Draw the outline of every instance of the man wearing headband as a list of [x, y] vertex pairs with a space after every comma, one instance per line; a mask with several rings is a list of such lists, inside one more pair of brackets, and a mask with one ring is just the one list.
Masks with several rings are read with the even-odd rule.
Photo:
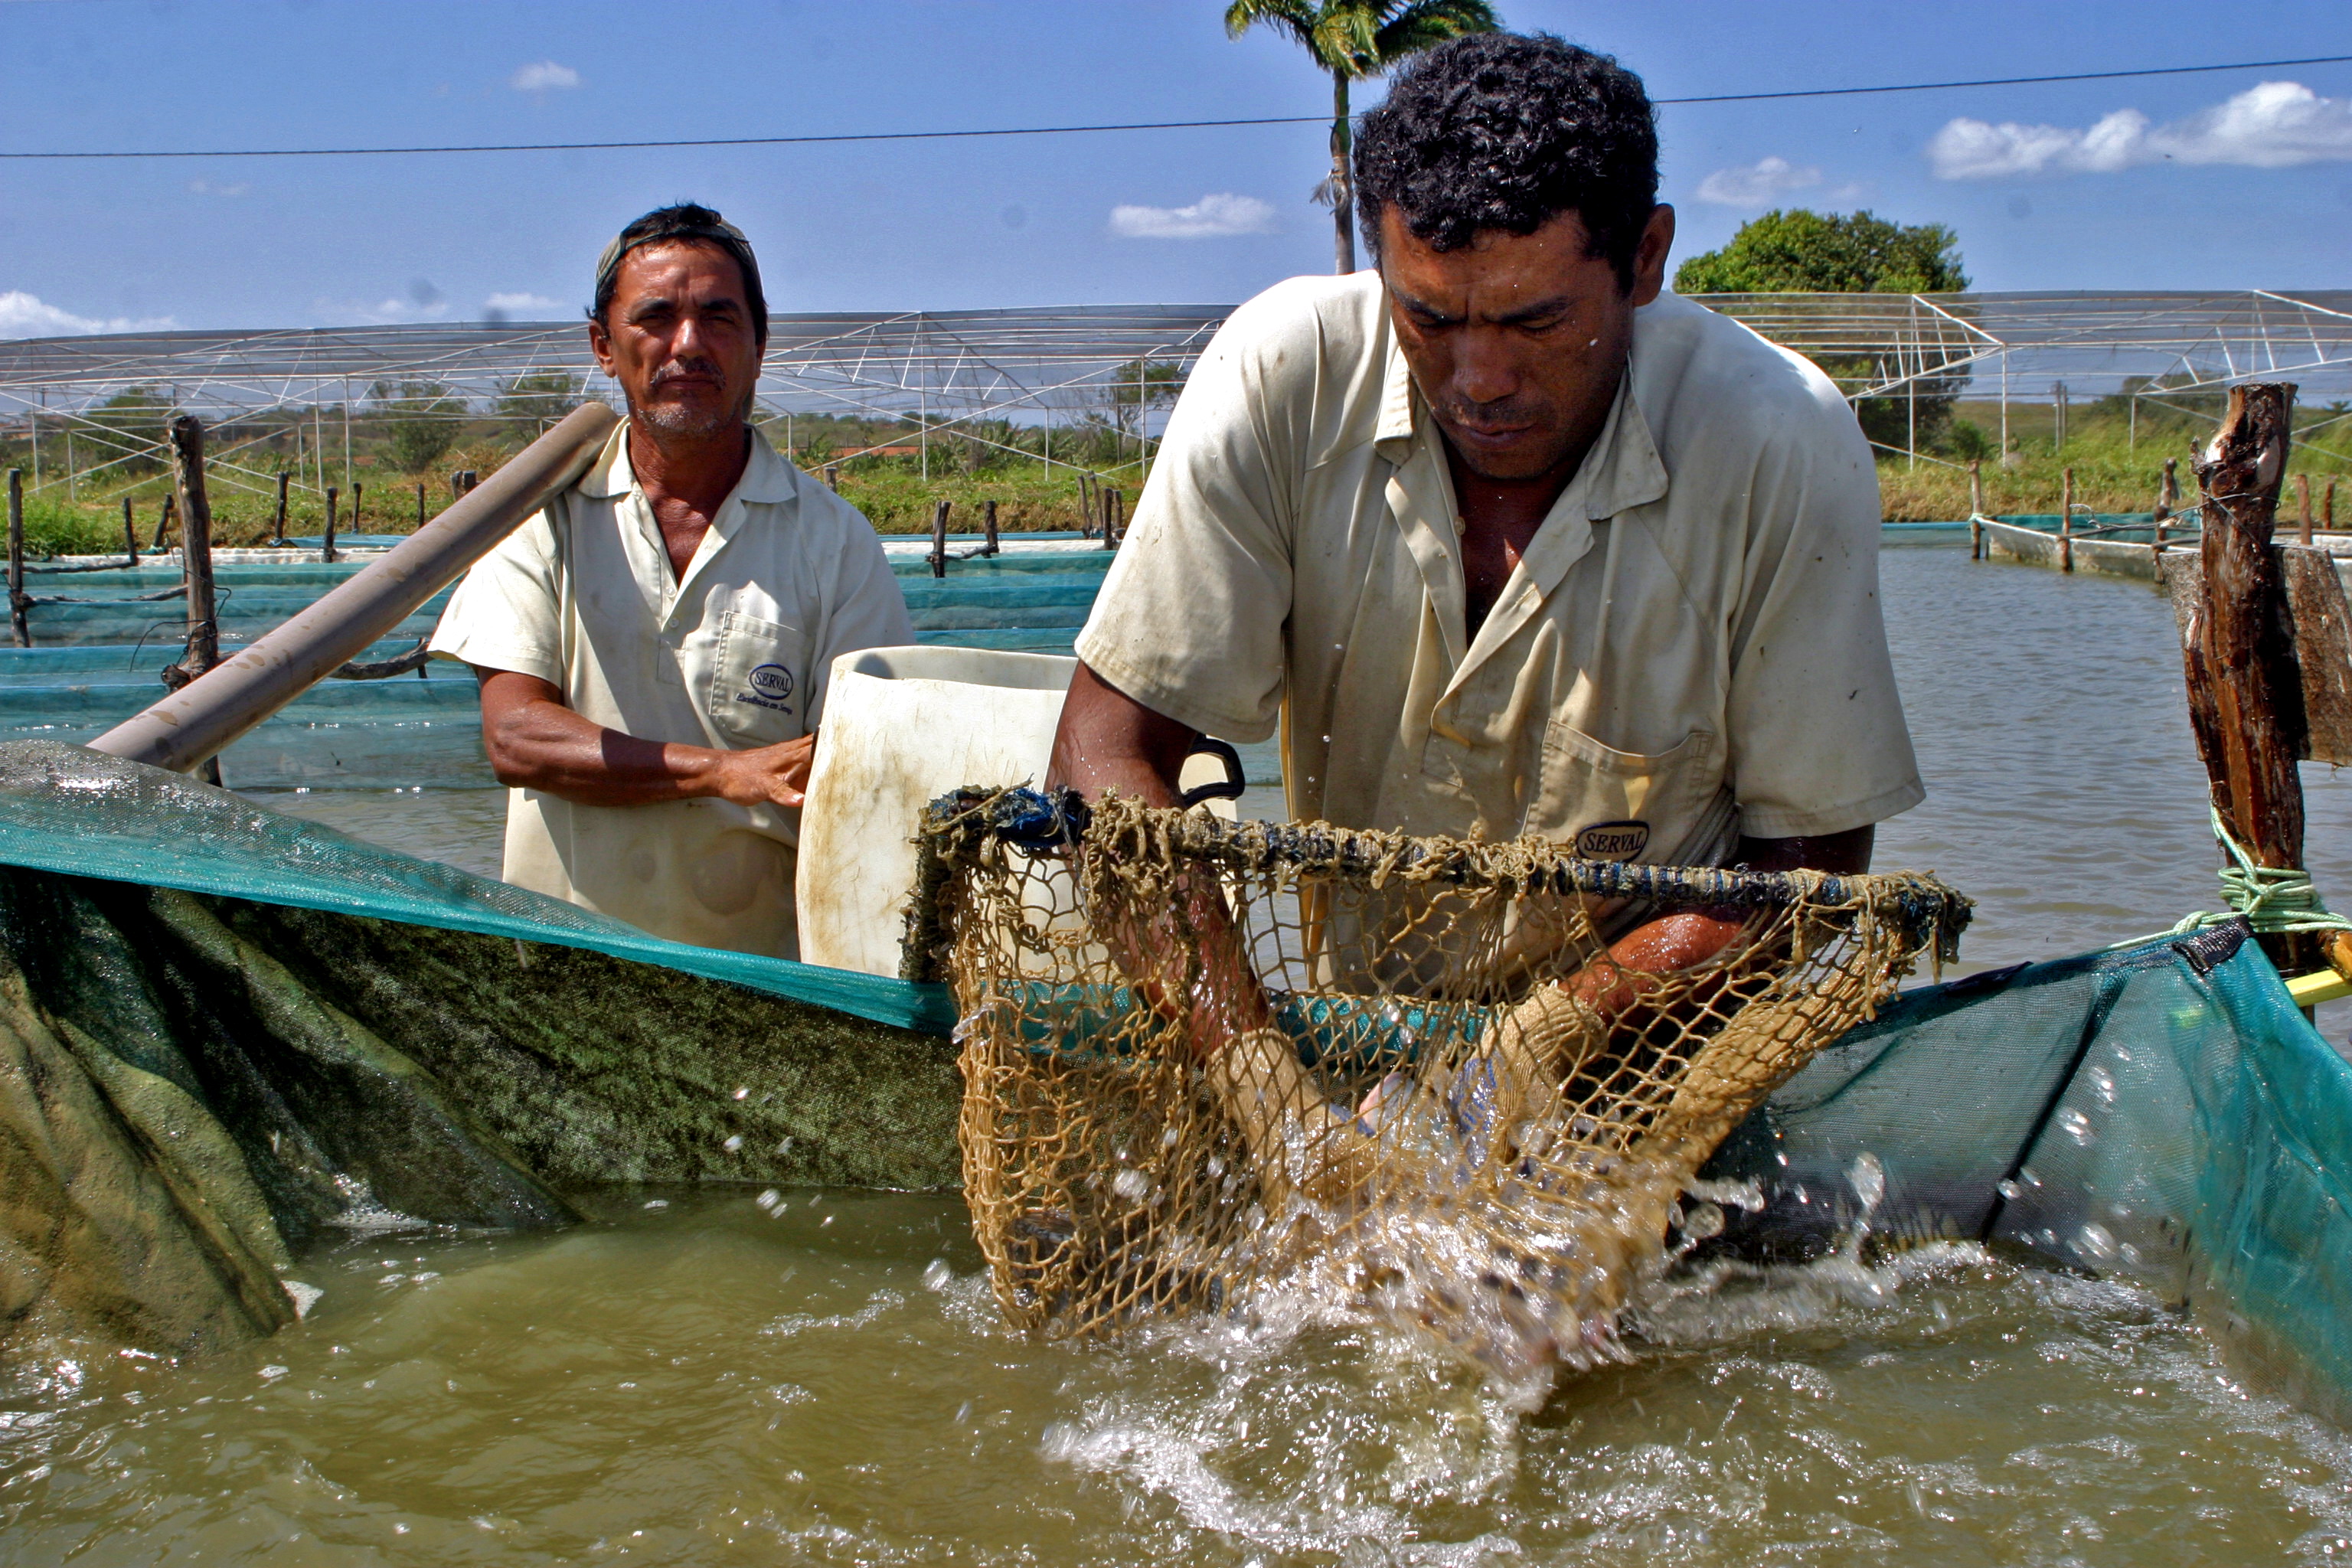
[[797, 952], [793, 889], [798, 817], [832, 662], [840, 653], [914, 641], [903, 598], [871, 525], [853, 508], [778, 456], [747, 420], [769, 326], [757, 264], [744, 236], [709, 209], [685, 204], [646, 214], [615, 237], [600, 260], [587, 331], [599, 364], [623, 389], [629, 416], [586, 474], [472, 569], [442, 617], [431, 651], [474, 666], [480, 681], [484, 746], [497, 778], [510, 789], [503, 879], [596, 910], [677, 942], [791, 958]]

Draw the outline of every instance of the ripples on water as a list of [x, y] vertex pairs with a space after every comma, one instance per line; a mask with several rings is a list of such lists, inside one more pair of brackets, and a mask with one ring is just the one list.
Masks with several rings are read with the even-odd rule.
[[[130, 1356], [61, 1363], [0, 1397], [0, 1561], [26, 1563], [240, 1560], [269, 1550], [272, 1563], [1129, 1563], [1175, 1556], [1205, 1563], [2134, 1563], [2339, 1560], [2352, 1554], [2352, 1447], [2337, 1431], [2231, 1379], [2201, 1333], [2138, 1289], [2055, 1274], [1968, 1246], [1843, 1255], [1799, 1269], [1716, 1268], [1653, 1302], [1634, 1321], [1633, 1361], [1565, 1381], [1532, 1416], [1412, 1338], [1323, 1310], [1245, 1327], [1212, 1322], [1163, 1327], [1112, 1349], [1035, 1348], [1000, 1327], [955, 1201], [851, 1193], [607, 1194], [600, 1223], [549, 1237], [370, 1235], [307, 1258], [296, 1272], [325, 1291], [306, 1321], [257, 1349], [181, 1369]], [[2188, 738], [2168, 611], [2141, 585], [1967, 563], [1951, 549], [1890, 551], [1884, 575], [1894, 643], [1931, 801], [1882, 830], [1880, 864], [1934, 868], [1982, 900], [1965, 949], [1972, 966], [2063, 954], [2158, 928], [2214, 899], [2200, 773]], [[495, 856], [495, 795], [467, 803], [491, 837], [470, 848], [431, 793], [349, 821], [447, 858]], [[2312, 861], [2324, 888], [2352, 902], [2352, 789], [2320, 775], [2311, 784]], [[288, 802], [332, 819], [334, 796]]]
[[1737, 1271], [1644, 1317], [1635, 1363], [1575, 1378], [1528, 1418], [1413, 1340], [1344, 1321], [1167, 1327], [1113, 1350], [1032, 1347], [1000, 1327], [950, 1200], [795, 1192], [772, 1217], [747, 1194], [676, 1193], [657, 1210], [615, 1196], [605, 1223], [552, 1237], [490, 1240], [373, 1236], [306, 1263], [325, 1294], [307, 1322], [255, 1350], [184, 1370], [116, 1357], [15, 1399], [0, 1436], [0, 1554], [21, 1563], [239, 1560], [270, 1548], [273, 1563], [1867, 1563], [1902, 1554], [1943, 1563], [2323, 1561], [2352, 1531], [2352, 1455], [2336, 1433], [2217, 1372], [2201, 1336], [2137, 1290], [2041, 1272], [1959, 1246], [1773, 1272]]

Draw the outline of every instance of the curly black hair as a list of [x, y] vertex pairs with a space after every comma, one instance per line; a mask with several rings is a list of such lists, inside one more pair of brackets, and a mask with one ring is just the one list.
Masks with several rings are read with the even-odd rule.
[[1410, 234], [1442, 252], [1465, 247], [1483, 228], [1527, 236], [1563, 211], [1576, 210], [1590, 236], [1592, 254], [1609, 261], [1628, 290], [1642, 231], [1656, 205], [1658, 142], [1654, 108], [1640, 79], [1610, 58], [1548, 35], [1486, 33], [1454, 39], [1419, 55], [1398, 75], [1383, 104], [1363, 116], [1354, 146], [1353, 169], [1360, 219], [1369, 249], [1377, 258], [1382, 213], [1393, 203]]
[[738, 266], [758, 343], [764, 349], [769, 334], [769, 313], [757, 261], [744, 235], [714, 210], [691, 203], [679, 203], [646, 213], [625, 226], [606, 247], [599, 260], [589, 319], [604, 325], [615, 289], [619, 266], [628, 253], [644, 246], [669, 243], [704, 244], [725, 252]]

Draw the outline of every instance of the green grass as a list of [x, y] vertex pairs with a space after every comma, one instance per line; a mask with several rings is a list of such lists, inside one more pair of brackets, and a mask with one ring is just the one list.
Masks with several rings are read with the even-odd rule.
[[[2098, 512], [2145, 512], [2156, 500], [2165, 458], [2178, 458], [2178, 479], [2184, 503], [2196, 500], [2197, 485], [2190, 460], [2190, 441], [2210, 435], [2211, 423], [2176, 416], [2161, 420], [2143, 413], [2136, 440], [2126, 420], [2077, 411], [2070, 420], [2064, 450], [2054, 449], [2051, 408], [2012, 405], [2009, 458], [1988, 456], [1981, 465], [1986, 510], [1995, 515], [2055, 514], [2060, 507], [2066, 468], [2074, 469], [2075, 501]], [[1915, 468], [1904, 457], [1881, 455], [1879, 468], [1883, 516], [1892, 521], [1950, 521], [1969, 516], [1969, 486], [1967, 469], [1921, 458]], [[2279, 512], [2284, 524], [2298, 516], [2294, 476], [2309, 476], [2316, 515], [2329, 480], [2338, 480], [2338, 525], [2352, 524], [2352, 462], [2327, 449], [2347, 445], [2345, 426], [2337, 424], [2297, 445], [2291, 455], [2288, 481]], [[1990, 433], [1998, 427], [1979, 405], [1962, 405], [1962, 415]]]

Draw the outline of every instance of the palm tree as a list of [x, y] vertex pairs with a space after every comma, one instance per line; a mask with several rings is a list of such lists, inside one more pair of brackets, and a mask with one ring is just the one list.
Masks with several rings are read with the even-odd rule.
[[1332, 171], [1315, 195], [1330, 205], [1334, 213], [1336, 272], [1355, 271], [1354, 213], [1349, 170], [1350, 127], [1349, 82], [1380, 75], [1410, 56], [1456, 37], [1498, 29], [1500, 22], [1487, 0], [1232, 0], [1224, 16], [1229, 37], [1237, 38], [1255, 26], [1264, 25], [1289, 34], [1334, 80], [1334, 116], [1331, 133]]

